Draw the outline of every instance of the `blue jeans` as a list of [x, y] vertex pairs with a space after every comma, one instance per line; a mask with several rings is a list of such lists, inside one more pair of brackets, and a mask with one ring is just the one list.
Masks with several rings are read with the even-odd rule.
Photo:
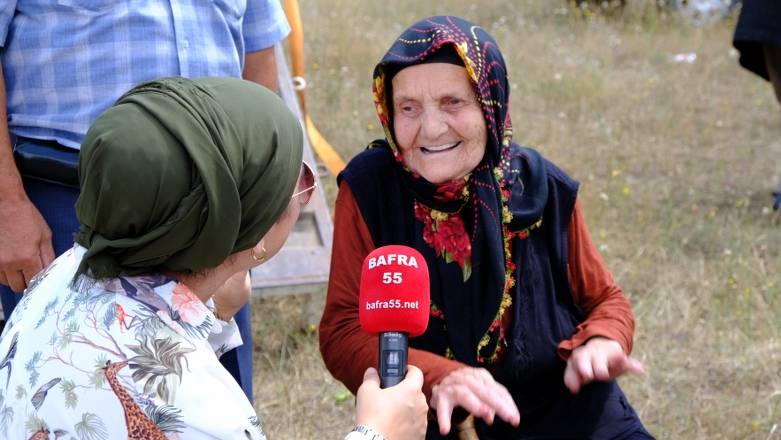
[[[40, 212], [52, 231], [52, 239], [55, 255], [59, 255], [72, 247], [74, 242], [74, 235], [77, 231], [79, 224], [76, 215], [74, 206], [79, 194], [79, 189], [30, 178], [23, 178], [24, 187], [28, 197]], [[237, 381], [252, 403], [252, 360], [253, 350], [249, 303], [234, 315], [244, 344], [224, 354], [219, 360]], [[20, 294], [15, 293], [5, 285], [0, 285], [0, 298], [5, 316], [9, 316], [21, 298]]]

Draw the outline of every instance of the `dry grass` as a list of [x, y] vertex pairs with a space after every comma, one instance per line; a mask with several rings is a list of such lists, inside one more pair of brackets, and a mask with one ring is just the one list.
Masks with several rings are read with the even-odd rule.
[[[308, 107], [322, 132], [346, 159], [359, 152], [370, 139], [382, 136], [371, 105], [370, 82], [373, 65], [402, 29], [423, 16], [446, 13], [464, 16], [490, 30], [502, 47], [509, 66], [516, 141], [534, 146], [582, 182], [581, 195], [595, 242], [634, 306], [638, 324], [634, 354], [645, 362], [649, 374], [644, 378], [626, 378], [621, 383], [649, 429], [660, 439], [781, 439], [781, 214], [770, 211], [770, 193], [781, 177], [781, 113], [769, 85], [739, 68], [731, 46], [732, 21], [704, 29], [693, 28], [634, 2], [622, 15], [582, 17], [557, 1], [503, 0], [482, 3], [479, 8], [467, 0], [420, 1], [372, 2], [361, 0], [301, 0], [305, 24], [309, 82]], [[340, 438], [352, 424], [352, 398], [345, 398], [343, 387], [330, 378], [319, 357], [316, 334], [309, 324], [318, 321], [321, 291], [312, 296], [256, 301], [257, 407], [271, 439]], [[697, 53], [694, 64], [672, 62], [674, 53]]]

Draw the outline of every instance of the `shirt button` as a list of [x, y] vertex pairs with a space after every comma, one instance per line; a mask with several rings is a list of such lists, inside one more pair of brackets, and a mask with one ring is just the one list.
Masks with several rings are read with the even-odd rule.
[[189, 47], [189, 40], [183, 40], [182, 42], [182, 46], [184, 49], [188, 49]]

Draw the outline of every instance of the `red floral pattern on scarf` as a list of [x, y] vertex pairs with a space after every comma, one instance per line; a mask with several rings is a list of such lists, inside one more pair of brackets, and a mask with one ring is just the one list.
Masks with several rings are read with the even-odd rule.
[[462, 218], [457, 214], [446, 214], [426, 207], [416, 201], [415, 206], [415, 217], [423, 223], [423, 240], [435, 250], [437, 257], [443, 257], [446, 262], [456, 262], [462, 270], [465, 282], [471, 274], [471, 245]]
[[452, 181], [439, 185], [436, 189], [436, 193], [433, 197], [437, 200], [444, 201], [449, 201], [461, 198], [462, 199], [469, 194], [467, 190], [465, 193], [466, 187], [466, 179], [460, 179], [458, 180]]

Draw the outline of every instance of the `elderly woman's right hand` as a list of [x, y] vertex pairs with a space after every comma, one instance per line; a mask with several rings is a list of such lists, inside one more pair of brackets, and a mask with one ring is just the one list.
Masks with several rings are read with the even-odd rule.
[[455, 408], [460, 406], [476, 417], [482, 418], [487, 424], [492, 424], [495, 414], [514, 426], [518, 426], [520, 422], [520, 413], [508, 390], [501, 384], [495, 381], [492, 375], [486, 370], [481, 368], [463, 367], [452, 372], [433, 388], [430, 405], [436, 412], [441, 434], [445, 435], [449, 433], [450, 429], [452, 413]]
[[380, 433], [385, 439], [392, 440], [423, 439], [426, 433], [428, 404], [422, 391], [423, 377], [421, 370], [409, 364], [406, 376], [403, 381], [396, 385], [385, 389], [380, 389], [380, 379], [375, 368], [368, 368], [364, 375], [364, 380], [357, 393], [356, 418], [356, 424], [366, 426]]

